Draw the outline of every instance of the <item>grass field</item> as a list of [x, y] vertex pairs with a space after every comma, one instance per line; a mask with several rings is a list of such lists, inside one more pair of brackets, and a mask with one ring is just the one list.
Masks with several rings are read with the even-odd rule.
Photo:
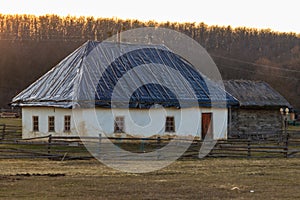
[[300, 131], [300, 126], [290, 126], [289, 125], [288, 130], [296, 131]]
[[11, 125], [20, 126], [22, 125], [22, 119], [20, 118], [0, 118], [0, 124], [7, 124]]
[[150, 173], [142, 174], [132, 174], [120, 172], [109, 168], [95, 160], [83, 161], [51, 161], [45, 160], [0, 160], [0, 199], [115, 199], [300, 199], [299, 184], [300, 186], [300, 159], [263, 159], [259, 160], [251, 159], [210, 159], [187, 161], [177, 161], [168, 167], [161, 170]]
[[[46, 159], [0, 159], [0, 199], [300, 199], [300, 158], [247, 159], [211, 158], [200, 160], [185, 160], [177, 161], [168, 167], [161, 170], [150, 173], [142, 174], [133, 174], [121, 172], [107, 167], [96, 160], [79, 161], [54, 161]], [[5, 124], [21, 125], [21, 119], [0, 119], [0, 124], [7, 123]], [[298, 126], [294, 128], [298, 131]]]

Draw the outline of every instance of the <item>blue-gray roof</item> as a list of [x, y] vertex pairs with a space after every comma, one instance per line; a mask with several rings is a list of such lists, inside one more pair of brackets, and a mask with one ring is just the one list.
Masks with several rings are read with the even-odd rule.
[[83, 106], [116, 107], [146, 108], [159, 104], [165, 107], [190, 107], [194, 106], [207, 107], [219, 107], [237, 105], [238, 101], [218, 85], [196, 70], [191, 64], [181, 57], [171, 51], [163, 45], [142, 45], [106, 42], [102, 42], [88, 41], [63, 60], [43, 76], [23, 91], [12, 100], [12, 105], [27, 106], [44, 106], [67, 107]]

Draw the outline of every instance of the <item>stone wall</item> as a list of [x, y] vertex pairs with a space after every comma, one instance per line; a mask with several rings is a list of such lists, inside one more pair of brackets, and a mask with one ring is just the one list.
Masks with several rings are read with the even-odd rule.
[[[251, 109], [239, 108], [235, 108], [231, 110], [231, 119], [227, 121], [229, 121], [228, 130], [229, 128], [229, 135], [253, 133], [254, 131], [255, 133], [266, 132], [275, 133], [281, 130], [283, 124], [281, 115], [278, 109]], [[230, 113], [229, 116], [230, 118]]]

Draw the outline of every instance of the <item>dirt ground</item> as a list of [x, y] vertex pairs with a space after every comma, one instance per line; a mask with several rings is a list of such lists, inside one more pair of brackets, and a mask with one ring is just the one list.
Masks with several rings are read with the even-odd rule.
[[210, 159], [183, 161], [178, 161], [167, 167], [161, 170], [144, 174], [133, 174], [117, 171], [107, 167], [96, 160], [80, 161], [52, 161], [44, 159], [40, 160], [23, 160], [19, 159], [13, 160], [0, 160], [0, 199], [300, 199], [300, 159], [285, 159], [263, 159], [259, 160], [251, 159]]

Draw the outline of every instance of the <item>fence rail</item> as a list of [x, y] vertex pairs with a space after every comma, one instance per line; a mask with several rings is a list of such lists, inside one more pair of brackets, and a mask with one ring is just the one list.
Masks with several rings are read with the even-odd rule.
[[[0, 124], [0, 158], [44, 158], [64, 160], [71, 159], [91, 159], [93, 157], [86, 148], [85, 143], [96, 152], [106, 154], [99, 149], [109, 143], [114, 143], [116, 148], [108, 149], [112, 152], [117, 153], [122, 149], [132, 152], [139, 153], [146, 153], [161, 149], [172, 141], [176, 143], [175, 147], [181, 148], [182, 144], [190, 143], [189, 147], [181, 157], [181, 159], [194, 158], [198, 158], [200, 150], [204, 142], [198, 139], [184, 138], [159, 137], [145, 138], [123, 137], [107, 137], [100, 135], [94, 137], [60, 136], [46, 135], [48, 136], [24, 139], [21, 138], [21, 131], [19, 126]], [[258, 158], [281, 157], [287, 158], [294, 157], [300, 157], [300, 132], [294, 131], [289, 131], [285, 133], [268, 134], [270, 133], [252, 134], [244, 135], [240, 137], [230, 138], [227, 140], [219, 140], [209, 152], [206, 157], [228, 157], [251, 158]]]
[[22, 133], [21, 126], [12, 125], [8, 124], [0, 124], [0, 141], [7, 140], [13, 140], [21, 138]]

